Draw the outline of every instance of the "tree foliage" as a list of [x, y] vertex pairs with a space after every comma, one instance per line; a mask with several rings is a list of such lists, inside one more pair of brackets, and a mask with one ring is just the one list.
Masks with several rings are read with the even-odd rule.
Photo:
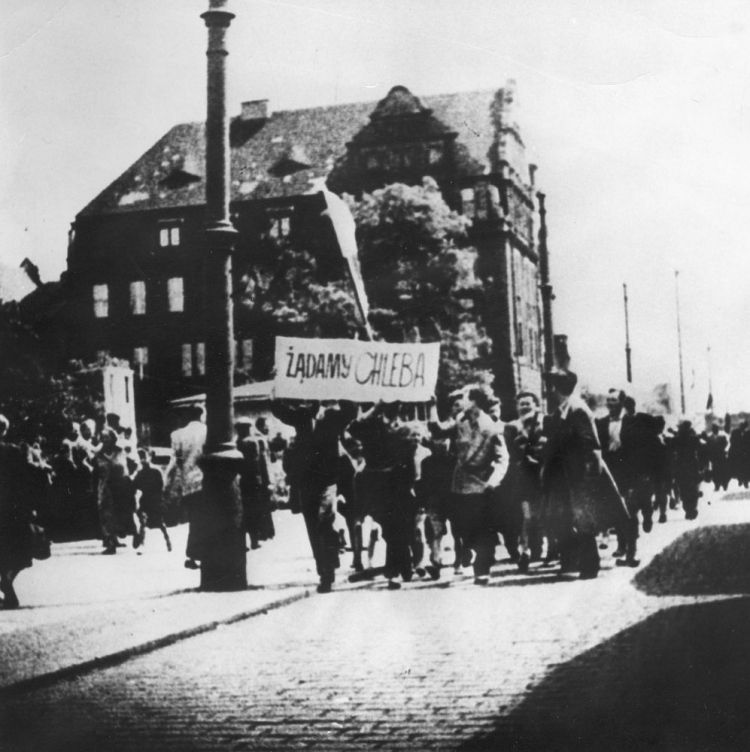
[[486, 381], [487, 373], [480, 364], [489, 356], [490, 342], [475, 304], [482, 298], [481, 286], [475, 274], [477, 251], [466, 241], [469, 220], [448, 208], [434, 179], [425, 178], [421, 186], [394, 184], [363, 196], [360, 202], [350, 202], [357, 226], [362, 270], [370, 303], [372, 324], [377, 333], [387, 341], [441, 342], [441, 364], [438, 391], [443, 394], [472, 381]]
[[97, 417], [104, 411], [100, 391], [78, 362], [61, 368], [57, 360], [57, 347], [50, 340], [55, 336], [53, 332], [40, 327], [36, 318], [15, 301], [0, 305], [0, 411], [11, 423], [9, 440], [33, 442], [42, 437], [50, 447], [56, 448], [64, 437], [68, 421]]
[[[361, 266], [370, 308], [370, 322], [377, 338], [391, 342], [416, 341], [441, 343], [440, 393], [446, 393], [473, 380], [485, 380], [486, 372], [478, 365], [489, 356], [489, 341], [474, 304], [481, 296], [481, 288], [474, 272], [478, 252], [467, 244], [466, 230], [470, 221], [448, 208], [435, 181], [427, 177], [421, 186], [394, 184], [364, 196], [358, 201], [346, 196], [356, 222]], [[343, 263], [323, 265], [310, 250], [289, 243], [284, 237], [273, 240], [274, 248], [258, 251], [252, 274], [244, 278], [244, 289], [239, 298], [239, 317], [248, 317], [254, 331], [269, 335], [285, 334], [315, 337], [353, 337], [361, 328], [352, 287]], [[271, 345], [266, 346], [266, 366], [270, 365], [268, 354]]]

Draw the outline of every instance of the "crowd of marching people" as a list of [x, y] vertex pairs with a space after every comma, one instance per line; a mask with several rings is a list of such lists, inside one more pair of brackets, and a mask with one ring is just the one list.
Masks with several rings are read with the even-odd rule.
[[[613, 388], [606, 397], [607, 414], [597, 419], [576, 392], [577, 375], [563, 368], [545, 375], [557, 408], [545, 415], [537, 395], [526, 390], [515, 397], [515, 421], [501, 422], [499, 401], [487, 386], [466, 387], [451, 394], [442, 420], [434, 403], [425, 422], [406, 419], [400, 403], [379, 403], [367, 409], [354, 403], [273, 400], [270, 411], [294, 436], [271, 435], [266, 419], [240, 418], [236, 423], [237, 447], [242, 457], [239, 485], [249, 552], [274, 538], [275, 483], [271, 469], [281, 464], [286, 482], [288, 507], [303, 517], [319, 579], [318, 592], [330, 592], [345, 549], [350, 548], [355, 577], [376, 577], [380, 571], [373, 566], [376, 546], [385, 545], [384, 576], [393, 590], [419, 576], [439, 580], [446, 565], [459, 572], [471, 567], [476, 585], [488, 585], [499, 544], [522, 574], [534, 563], [587, 579], [600, 574], [600, 548], [616, 544], [613, 554], [620, 566], [638, 567], [638, 538], [680, 505], [687, 520], [697, 518], [702, 482], [710, 480], [719, 491], [735, 478], [743, 488], [750, 486], [750, 428], [745, 420], [728, 435], [717, 425], [700, 435], [687, 420], [668, 430], [663, 417], [637, 411], [634, 399]], [[208, 511], [202, 497], [201, 459], [207, 434], [202, 407], [182, 409], [183, 424], [171, 434], [171, 453], [166, 469], [154, 463], [154, 452], [138, 445], [132, 430], [111, 413], [102, 421], [70, 422], [67, 435], [54, 452], [41, 441], [32, 445], [7, 443], [8, 421], [0, 415], [0, 587], [3, 609], [19, 606], [13, 580], [33, 559], [49, 557], [42, 528], [94, 519], [104, 555], [114, 555], [129, 536], [134, 549], [142, 546], [148, 529], [160, 530], [167, 550], [172, 550], [168, 527], [189, 521], [185, 567], [201, 566], [201, 533]], [[453, 541], [451, 562], [444, 561], [448, 532]]]

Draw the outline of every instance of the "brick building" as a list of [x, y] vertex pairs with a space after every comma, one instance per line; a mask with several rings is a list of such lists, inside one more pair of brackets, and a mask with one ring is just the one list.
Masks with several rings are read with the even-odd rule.
[[[380, 103], [359, 103], [271, 113], [265, 100], [245, 103], [230, 125], [232, 218], [239, 235], [234, 265], [237, 273], [251, 263], [254, 244], [266, 236], [304, 237], [306, 249], [333, 265], [340, 263], [329, 225], [321, 221], [322, 197], [318, 192], [324, 181], [333, 192], [360, 195], [391, 183], [419, 184], [426, 175], [436, 180], [448, 205], [471, 219], [470, 240], [480, 253], [480, 272], [489, 312], [488, 331], [493, 344], [489, 367], [495, 372], [502, 397], [510, 405], [515, 391], [524, 387], [540, 392], [543, 361], [536, 233], [534, 170], [525, 160], [523, 141], [513, 116], [514, 91], [512, 82], [503, 89], [418, 98], [402, 86], [394, 87]], [[76, 306], [74, 357], [89, 361], [108, 356], [128, 360], [141, 378], [141, 398], [148, 411], [172, 399], [204, 389], [203, 240], [205, 173], [204, 123], [188, 123], [173, 128], [75, 217], [69, 245], [67, 284]], [[258, 334], [240, 320], [235, 324], [239, 364], [252, 369]]]

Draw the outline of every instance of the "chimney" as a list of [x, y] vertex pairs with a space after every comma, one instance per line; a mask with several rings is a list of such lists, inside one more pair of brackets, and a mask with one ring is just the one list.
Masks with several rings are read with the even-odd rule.
[[40, 277], [39, 268], [27, 258], [25, 258], [20, 265], [26, 274], [36, 287], [40, 287], [42, 284]]
[[529, 166], [529, 172], [530, 184], [533, 192], [535, 185], [535, 178], [538, 167], [536, 164], [531, 163]]
[[264, 120], [268, 118], [268, 100], [265, 99], [242, 102], [242, 109], [240, 119], [244, 121], [257, 120]]

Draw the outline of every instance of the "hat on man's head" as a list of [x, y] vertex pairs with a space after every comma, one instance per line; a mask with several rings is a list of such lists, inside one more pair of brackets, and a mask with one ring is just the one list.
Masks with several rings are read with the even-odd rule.
[[235, 420], [234, 425], [235, 427], [244, 426], [252, 427], [254, 424], [251, 418], [245, 416], [241, 416]]
[[545, 381], [556, 388], [565, 396], [569, 396], [573, 391], [577, 383], [577, 376], [574, 372], [556, 367], [544, 373]]

